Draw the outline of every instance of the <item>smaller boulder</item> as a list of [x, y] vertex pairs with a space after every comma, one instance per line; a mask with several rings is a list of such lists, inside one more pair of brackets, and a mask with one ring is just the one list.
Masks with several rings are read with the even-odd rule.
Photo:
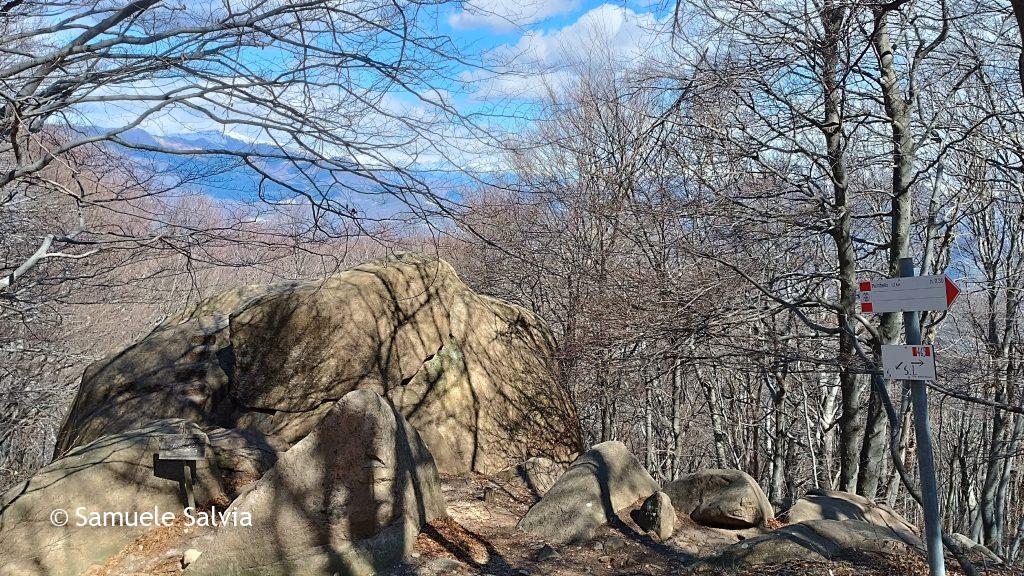
[[394, 408], [372, 390], [355, 390], [342, 397], [310, 434], [281, 455], [274, 466], [250, 490], [233, 501], [230, 511], [251, 517], [251, 527], [222, 526], [185, 573], [196, 576], [223, 576], [227, 574], [245, 574], [249, 576], [277, 576], [281, 574], [343, 574], [347, 576], [370, 576], [408, 556], [423, 524], [446, 514], [435, 462], [416, 432]]
[[895, 558], [909, 555], [924, 556], [924, 547], [920, 540], [913, 536], [858, 520], [815, 520], [786, 526], [766, 534], [744, 540], [723, 549], [716, 554], [689, 568], [684, 574], [719, 573], [723, 572], [762, 573], [764, 567], [802, 565], [816, 562], [829, 563], [838, 560], [848, 560], [856, 563], [865, 558], [865, 554]]
[[438, 557], [425, 562], [422, 566], [418, 567], [414, 573], [418, 576], [451, 576], [464, 574], [464, 564], [454, 559], [443, 557]]
[[952, 543], [956, 548], [957, 552], [967, 557], [968, 560], [975, 564], [990, 565], [995, 565], [1002, 564], [1002, 559], [988, 548], [985, 546], [976, 542], [966, 535], [958, 533], [950, 534], [948, 542]]
[[545, 544], [535, 555], [537, 560], [542, 561], [560, 558], [561, 556], [558, 551], [548, 544]]
[[[206, 438], [194, 424], [173, 419], [156, 421], [136, 430], [102, 437], [75, 448], [43, 468], [30, 479], [15, 486], [0, 496], [0, 575], [51, 575], [80, 574], [93, 564], [101, 564], [155, 525], [164, 521], [164, 514], [182, 514], [181, 482], [184, 478], [185, 464], [181, 461], [158, 459], [160, 435], [178, 433], [184, 426], [189, 433]], [[199, 505], [226, 500], [220, 472], [211, 458], [195, 461], [195, 500]]]
[[605, 550], [610, 553], [616, 553], [626, 548], [628, 544], [625, 538], [616, 534], [611, 534], [605, 538], [603, 545], [604, 549]]
[[616, 512], [657, 491], [660, 487], [622, 442], [608, 441], [597, 445], [578, 458], [541, 499], [527, 513], [520, 521], [519, 528], [554, 545], [579, 544], [593, 539], [597, 529], [616, 517]]
[[663, 492], [658, 491], [646, 499], [639, 509], [633, 512], [632, 518], [643, 531], [655, 533], [660, 541], [664, 541], [671, 537], [674, 531], [676, 522], [676, 513], [669, 496]]
[[916, 527], [892, 509], [882, 504], [878, 504], [862, 496], [846, 492], [818, 489], [811, 490], [782, 515], [784, 522], [792, 524], [820, 519], [841, 520], [857, 520], [911, 534], [919, 534]]
[[739, 529], [760, 526], [774, 519], [774, 511], [764, 492], [753, 478], [741, 470], [723, 469], [707, 469], [685, 475], [665, 486], [664, 491], [670, 498], [676, 510], [691, 517], [698, 524], [716, 528]]
[[195, 562], [201, 554], [201, 552], [194, 548], [190, 548], [184, 551], [181, 561], [182, 568], [187, 568], [191, 564]]

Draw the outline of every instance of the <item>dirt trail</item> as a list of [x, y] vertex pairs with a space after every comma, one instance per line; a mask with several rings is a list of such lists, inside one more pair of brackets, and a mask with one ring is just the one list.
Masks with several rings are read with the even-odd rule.
[[[418, 537], [412, 557], [404, 564], [383, 572], [380, 576], [582, 576], [639, 576], [682, 575], [698, 560], [726, 546], [763, 533], [763, 529], [729, 530], [702, 527], [683, 515], [678, 518], [675, 534], [668, 541], [659, 542], [642, 533], [629, 516], [630, 509], [621, 511], [616, 525], [603, 527], [594, 541], [586, 545], [554, 550], [539, 540], [518, 530], [515, 525], [538, 497], [520, 484], [475, 475], [471, 477], [443, 477], [443, 486], [449, 517], [430, 523]], [[147, 575], [181, 574], [180, 558], [184, 550], [198, 545], [209, 536], [209, 529], [190, 529], [177, 525], [151, 531], [132, 543], [102, 566], [93, 567], [86, 576]], [[756, 572], [731, 573], [727, 576], [928, 576], [927, 566], [920, 557], [858, 558], [856, 562], [836, 560], [827, 564], [806, 563], [758, 568]], [[987, 571], [985, 576], [1009, 576], [1013, 571]], [[957, 566], [949, 565], [949, 576], [961, 576]]]
[[[518, 520], [536, 499], [536, 495], [512, 483], [498, 483], [481, 475], [468, 478], [445, 478], [443, 487], [450, 518], [435, 522], [418, 537], [413, 558], [407, 564], [390, 570], [385, 576], [488, 575], [495, 576], [605, 576], [678, 575], [699, 560], [726, 546], [763, 533], [763, 529], [727, 530], [702, 527], [683, 515], [678, 518], [675, 534], [667, 542], [659, 542], [642, 533], [629, 517], [630, 509], [619, 512], [619, 525], [603, 527], [595, 541], [587, 545], [554, 551], [542, 542], [516, 529]], [[895, 558], [858, 558], [856, 563], [838, 560], [825, 564], [809, 562], [783, 566], [762, 567], [748, 574], [730, 572], [729, 576], [928, 576], [927, 564], [916, 556]], [[949, 565], [949, 576], [962, 575], [956, 566]], [[1010, 571], [989, 572], [989, 576], [1010, 576]]]

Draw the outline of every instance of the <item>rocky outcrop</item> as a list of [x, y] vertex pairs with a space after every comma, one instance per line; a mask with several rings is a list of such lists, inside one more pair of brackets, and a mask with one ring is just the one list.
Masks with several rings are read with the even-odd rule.
[[340, 574], [346, 576], [367, 576], [404, 558], [410, 551], [423, 524], [446, 514], [436, 467], [428, 450], [402, 416], [374, 391], [360, 390], [348, 393], [330, 409], [313, 431], [280, 457], [275, 467], [233, 503], [229, 512], [251, 516], [252, 528], [222, 526], [185, 572], [194, 576]]
[[[99, 563], [151, 528], [163, 513], [182, 514], [183, 506], [179, 485], [185, 471], [181, 461], [162, 461], [157, 458], [158, 435], [179, 432], [184, 423], [179, 420], [153, 422], [145, 428], [104, 437], [77, 448], [45, 467], [29, 480], [10, 489], [0, 498], [0, 575], [79, 575], [91, 564]], [[216, 465], [208, 459], [197, 461], [195, 495], [198, 504], [227, 501]], [[193, 425], [185, 429], [190, 433], [203, 436]]]
[[696, 523], [711, 527], [739, 529], [760, 526], [774, 518], [774, 511], [763, 491], [753, 478], [740, 470], [718, 469], [707, 469], [685, 475], [665, 486], [663, 491], [668, 494], [676, 510], [691, 517]]
[[788, 523], [797, 523], [820, 519], [837, 520], [857, 520], [913, 535], [918, 534], [917, 528], [903, 517], [885, 505], [876, 503], [862, 496], [846, 492], [818, 489], [811, 490], [782, 515], [782, 520]]
[[555, 381], [551, 337], [542, 320], [525, 309], [472, 292], [446, 263], [428, 256], [406, 255], [363, 265], [320, 281], [241, 288], [218, 295], [172, 317], [139, 342], [89, 367], [58, 439], [57, 452], [161, 418], [180, 417], [210, 427], [253, 431], [292, 444], [302, 439], [340, 398], [353, 389], [371, 389], [387, 397], [419, 431], [443, 472], [479, 471], [490, 474], [532, 456], [544, 456], [567, 463], [581, 449], [575, 412], [567, 395]]
[[608, 441], [595, 446], [578, 458], [541, 499], [533, 505], [519, 523], [519, 528], [554, 545], [577, 544], [592, 540], [597, 528], [616, 517], [617, 512], [659, 490], [659, 486], [625, 445], [617, 441]]
[[659, 540], [664, 541], [671, 537], [674, 531], [676, 523], [676, 512], [669, 497], [666, 493], [659, 491], [648, 497], [640, 507], [632, 513], [632, 518], [641, 529], [647, 532], [655, 534]]
[[857, 561], [866, 555], [897, 556], [910, 554], [923, 556], [923, 544], [915, 537], [862, 521], [852, 520], [815, 520], [786, 526], [766, 534], [747, 539], [727, 547], [711, 557], [702, 561], [685, 573], [757, 573], [767, 566], [791, 566], [798, 563], [804, 567], [806, 563], [823, 562], [852, 558]]

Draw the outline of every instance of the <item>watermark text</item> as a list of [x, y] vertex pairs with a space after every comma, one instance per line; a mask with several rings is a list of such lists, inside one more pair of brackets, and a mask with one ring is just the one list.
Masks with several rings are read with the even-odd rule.
[[[52, 525], [59, 527], [65, 526], [102, 528], [107, 527], [154, 527], [171, 526], [177, 522], [178, 514], [172, 511], [161, 511], [158, 505], [151, 510], [102, 511], [92, 510], [82, 506], [71, 509], [53, 509], [49, 518]], [[208, 526], [212, 527], [229, 526], [249, 527], [253, 525], [251, 513], [243, 511], [219, 509], [215, 506], [208, 510], [190, 507], [184, 509], [184, 526]]]

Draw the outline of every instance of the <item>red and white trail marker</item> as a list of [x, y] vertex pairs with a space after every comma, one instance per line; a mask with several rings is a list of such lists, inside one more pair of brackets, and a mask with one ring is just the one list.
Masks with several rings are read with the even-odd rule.
[[961, 291], [947, 275], [931, 275], [893, 278], [860, 282], [858, 288], [858, 296], [861, 312], [868, 313], [906, 312], [911, 311], [947, 311]]
[[893, 380], [934, 380], [936, 376], [934, 351], [932, 345], [881, 345], [882, 357], [882, 367], [885, 378]]

